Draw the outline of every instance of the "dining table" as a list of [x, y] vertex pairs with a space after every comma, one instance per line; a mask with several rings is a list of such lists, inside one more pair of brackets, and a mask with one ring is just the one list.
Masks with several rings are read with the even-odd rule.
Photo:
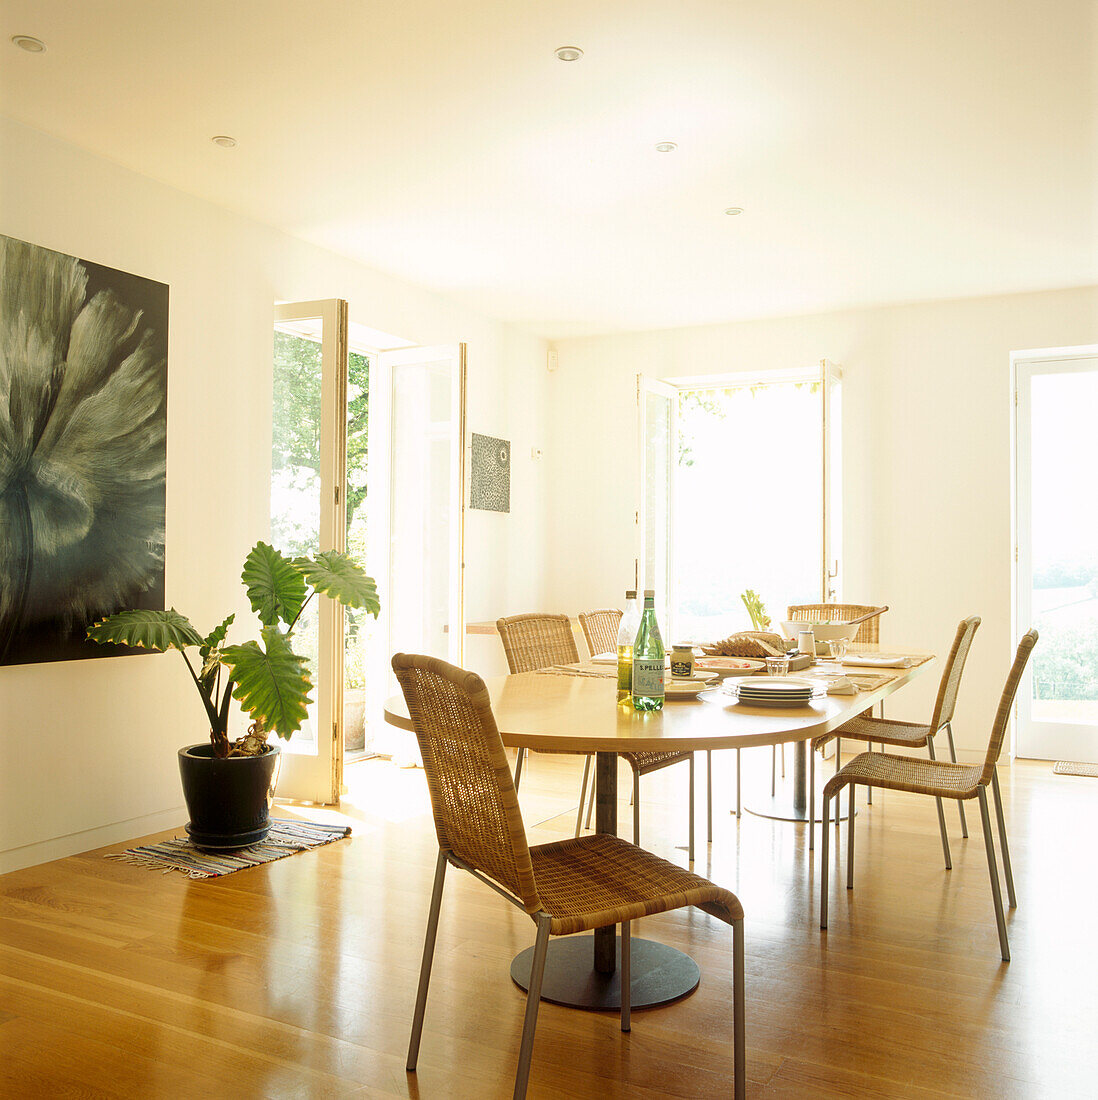
[[[697, 697], [668, 700], [660, 711], [637, 711], [627, 702], [618, 704], [616, 676], [603, 667], [587, 662], [484, 680], [504, 746], [556, 753], [595, 754], [595, 831], [617, 835], [618, 754], [629, 752], [685, 752], [769, 746], [791, 742], [796, 746], [793, 801], [802, 813], [807, 802], [806, 747], [817, 735], [828, 733], [867, 710], [914, 679], [934, 661], [933, 653], [904, 649], [908, 666], [868, 670], [820, 665], [796, 675], [815, 682], [817, 689], [806, 706], [764, 707], [742, 704], [722, 684], [701, 692]], [[614, 925], [591, 934], [556, 938], [550, 942], [541, 999], [573, 1007], [604, 1010], [620, 1008], [620, 937]], [[693, 992], [700, 980], [700, 971], [691, 956], [661, 942], [631, 936], [631, 1000], [635, 1008], [665, 1003]], [[402, 695], [386, 700], [385, 721], [410, 731], [413, 727]], [[533, 952], [532, 946], [514, 957], [510, 975], [521, 988], [527, 988]], [[854, 694], [827, 694], [828, 685], [845, 672], [864, 681]]]

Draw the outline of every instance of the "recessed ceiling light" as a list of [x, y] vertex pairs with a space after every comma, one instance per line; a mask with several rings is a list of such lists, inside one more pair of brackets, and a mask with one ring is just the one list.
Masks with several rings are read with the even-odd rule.
[[25, 35], [13, 35], [10, 40], [16, 46], [28, 52], [35, 53], [41, 53], [46, 51], [46, 45], [41, 40], [31, 36]]
[[730, 207], [725, 209], [724, 213], [727, 215], [732, 216], [738, 215], [744, 212], [742, 207]]
[[583, 56], [583, 50], [575, 46], [560, 46], [555, 51], [555, 55], [559, 60], [570, 62], [580, 60]]
[[222, 148], [234, 148], [238, 144], [236, 139], [227, 135], [216, 135], [211, 138], [212, 142]]
[[655, 144], [655, 148], [658, 152], [665, 153], [674, 152], [677, 148], [677, 144], [674, 142], [666, 141]]

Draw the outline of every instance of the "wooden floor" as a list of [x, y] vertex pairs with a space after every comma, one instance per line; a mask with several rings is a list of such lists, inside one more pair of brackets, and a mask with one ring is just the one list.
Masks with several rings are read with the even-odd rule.
[[[0, 877], [0, 1094], [6, 1097], [346, 1097], [492, 1098], [510, 1096], [524, 997], [507, 978], [511, 956], [533, 942], [533, 924], [486, 888], [454, 871], [448, 880], [418, 1075], [403, 1069], [436, 848], [421, 773], [375, 761], [357, 765], [343, 816], [317, 809], [280, 809], [281, 814], [351, 822], [352, 839], [217, 880], [197, 881], [127, 866], [94, 852]], [[753, 1097], [1093, 1097], [1098, 1089], [1098, 956], [1096, 938], [1098, 780], [1051, 775], [1051, 765], [1020, 764], [1002, 773], [1020, 905], [1009, 917], [1013, 963], [1000, 962], [978, 814], [970, 816], [972, 839], [961, 841], [955, 811], [949, 814], [955, 867], [944, 872], [933, 803], [886, 792], [859, 813], [856, 890], [845, 890], [845, 845], [835, 847], [830, 931], [818, 930], [818, 882], [803, 828], [730, 813], [734, 755], [716, 760], [716, 836], [704, 856], [704, 795], [698, 799], [699, 870], [739, 894], [746, 912], [748, 1093]], [[731, 1092], [730, 934], [726, 925], [690, 909], [641, 922], [637, 933], [688, 949], [703, 970], [699, 991], [677, 1004], [634, 1013], [632, 1033], [622, 1036], [615, 1015], [583, 1013], [545, 1004], [540, 1015], [530, 1094], [534, 1097], [713, 1097]], [[522, 799], [533, 842], [568, 835], [579, 787], [575, 759], [534, 755], [524, 779]], [[644, 779], [642, 807], [647, 846], [684, 863], [686, 768], [678, 766]], [[769, 753], [744, 754], [749, 787], [769, 787]]]

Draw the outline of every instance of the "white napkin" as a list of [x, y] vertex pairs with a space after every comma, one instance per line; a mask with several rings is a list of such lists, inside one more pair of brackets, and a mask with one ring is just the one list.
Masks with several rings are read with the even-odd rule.
[[919, 663], [919, 659], [911, 656], [879, 654], [849, 654], [843, 658], [842, 665], [847, 666], [877, 668], [909, 668]]
[[855, 695], [858, 691], [857, 686], [849, 679], [841, 675], [827, 685], [827, 694], [842, 695]]

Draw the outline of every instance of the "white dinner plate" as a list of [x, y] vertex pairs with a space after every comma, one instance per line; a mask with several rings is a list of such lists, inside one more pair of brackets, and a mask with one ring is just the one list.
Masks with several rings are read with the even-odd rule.
[[695, 668], [723, 677], [731, 677], [750, 676], [764, 668], [766, 663], [762, 660], [734, 657], [703, 657], [695, 659]]
[[791, 677], [754, 677], [749, 680], [744, 680], [735, 686], [737, 691], [768, 696], [775, 695], [786, 695], [794, 693], [812, 692], [817, 686], [812, 682], [801, 678]]
[[714, 685], [711, 680], [693, 679], [691, 680], [666, 680], [665, 685], [665, 697], [668, 700], [694, 698]]

